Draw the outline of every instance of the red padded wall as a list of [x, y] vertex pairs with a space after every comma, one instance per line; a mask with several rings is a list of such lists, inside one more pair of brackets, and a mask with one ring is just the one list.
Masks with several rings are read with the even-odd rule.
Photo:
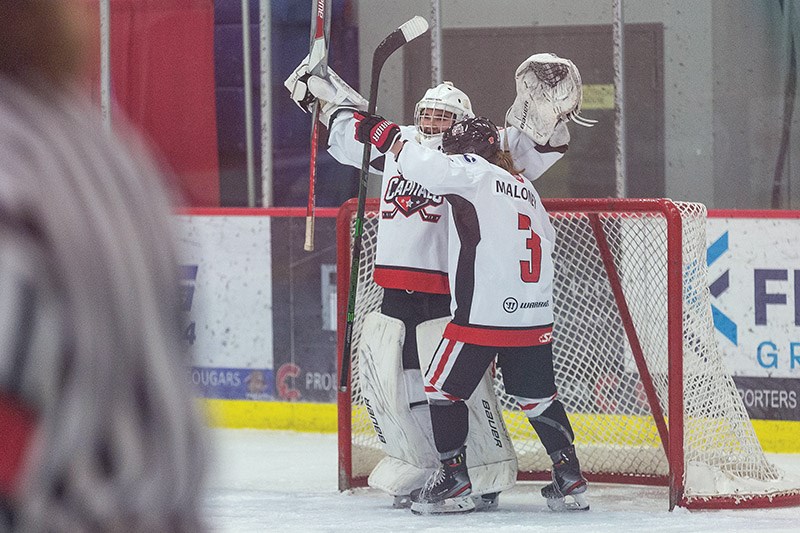
[[142, 131], [174, 173], [186, 203], [191, 206], [219, 206], [219, 176], [214, 79], [214, 0], [111, 0], [111, 53], [112, 97], [116, 103]]

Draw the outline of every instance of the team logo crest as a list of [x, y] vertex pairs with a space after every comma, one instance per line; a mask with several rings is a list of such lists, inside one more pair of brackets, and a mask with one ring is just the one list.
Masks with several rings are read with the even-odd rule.
[[426, 208], [442, 205], [442, 196], [431, 194], [422, 186], [412, 181], [407, 180], [401, 176], [394, 176], [389, 181], [383, 200], [394, 209], [382, 211], [381, 215], [383, 219], [393, 219], [399, 212], [408, 218], [417, 213], [423, 221], [436, 223], [441, 218], [440, 214], [427, 213]]

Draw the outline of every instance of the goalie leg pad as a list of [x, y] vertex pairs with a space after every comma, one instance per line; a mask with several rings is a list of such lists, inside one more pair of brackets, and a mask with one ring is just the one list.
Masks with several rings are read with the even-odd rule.
[[433, 442], [428, 405], [423, 396], [421, 370], [404, 371], [402, 367], [402, 348], [405, 335], [405, 327], [402, 321], [377, 313], [370, 313], [364, 321], [358, 355], [358, 367], [362, 377], [362, 390], [367, 411], [386, 455], [373, 470], [368, 479], [368, 484], [395, 496], [406, 495], [423, 484], [427, 478], [440, 464]]
[[[468, 450], [467, 463], [474, 496], [499, 492], [512, 488], [516, 482], [517, 470], [517, 458], [496, 397], [491, 367], [486, 372], [473, 393], [465, 402], [469, 412], [469, 431], [466, 442]], [[417, 326], [417, 340], [421, 369], [427, 369], [440, 341], [450, 317], [445, 317], [424, 322]]]

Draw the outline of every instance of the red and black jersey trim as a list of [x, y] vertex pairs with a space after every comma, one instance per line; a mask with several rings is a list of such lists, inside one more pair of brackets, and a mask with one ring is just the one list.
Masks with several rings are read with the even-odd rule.
[[438, 294], [450, 294], [448, 276], [446, 272], [436, 271], [407, 267], [376, 265], [372, 276], [376, 284], [384, 288], [406, 290], [425, 293]]
[[451, 322], [446, 327], [443, 338], [481, 346], [504, 347], [538, 346], [552, 343], [552, 324], [541, 326], [517, 328], [496, 326], [461, 325]]
[[475, 287], [475, 263], [478, 243], [481, 239], [480, 225], [475, 206], [461, 196], [451, 194], [445, 196], [451, 207], [451, 211], [460, 244], [455, 276], [454, 299], [456, 304], [454, 320], [460, 323], [466, 323], [471, 313]]

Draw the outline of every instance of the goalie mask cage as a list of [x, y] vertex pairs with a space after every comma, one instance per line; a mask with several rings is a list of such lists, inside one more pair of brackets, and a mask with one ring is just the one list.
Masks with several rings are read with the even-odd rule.
[[[669, 508], [711, 509], [800, 505], [800, 481], [789, 478], [766, 459], [732, 378], [727, 374], [716, 346], [706, 278], [705, 206], [662, 199], [567, 199], [544, 201], [556, 231], [553, 348], [557, 387], [575, 432], [575, 445], [585, 476], [591, 481], [669, 486]], [[379, 309], [383, 290], [372, 281], [378, 222], [378, 201], [371, 198], [366, 205], [352, 339], [350, 388], [338, 394], [339, 490], [366, 485], [367, 476], [384, 455], [363, 403], [357, 354], [363, 317]], [[550, 480], [551, 462], [527, 419], [503, 389], [498, 368], [494, 385], [518, 458], [520, 480]], [[355, 200], [342, 205], [338, 220], [338, 289], [340, 358], [342, 351], [356, 210]]]

